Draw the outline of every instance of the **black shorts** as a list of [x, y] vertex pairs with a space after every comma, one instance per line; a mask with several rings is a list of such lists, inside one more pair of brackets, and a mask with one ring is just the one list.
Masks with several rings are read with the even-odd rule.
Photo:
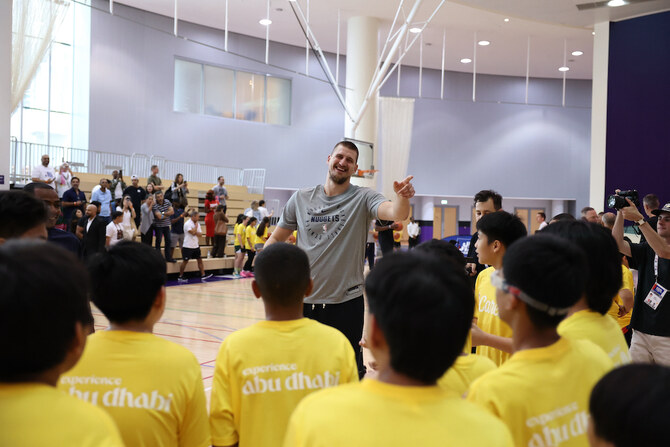
[[193, 259], [201, 259], [201, 255], [200, 248], [193, 249], [184, 247], [182, 250], [182, 254], [183, 260], [187, 261]]

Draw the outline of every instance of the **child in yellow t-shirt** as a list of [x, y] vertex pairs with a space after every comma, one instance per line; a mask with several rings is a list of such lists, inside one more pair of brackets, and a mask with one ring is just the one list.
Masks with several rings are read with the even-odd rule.
[[462, 350], [469, 330], [474, 306], [472, 290], [463, 268], [431, 254], [414, 250], [383, 258], [368, 275], [365, 286], [369, 307], [365, 340], [377, 361], [378, 379], [365, 379], [361, 382], [320, 391], [304, 398], [292, 414], [283, 446], [383, 446], [388, 447], [414, 445], [427, 447], [438, 446], [513, 446], [509, 432], [501, 421], [477, 407], [461, 399], [457, 393], [438, 387], [437, 381], [453, 363]]
[[255, 246], [257, 236], [256, 235], [257, 218], [253, 217], [250, 217], [244, 230], [244, 246], [247, 256], [247, 260], [240, 274], [243, 278], [254, 277], [253, 271], [253, 263], [255, 255], [256, 255]]
[[563, 337], [575, 339], [587, 339], [599, 346], [608, 354], [616, 366], [632, 362], [625, 338], [619, 326], [607, 313], [622, 284], [622, 276], [621, 255], [610, 230], [599, 225], [580, 221], [563, 221], [548, 226], [544, 231], [575, 243], [586, 253], [589, 275], [584, 296], [572, 307], [571, 311], [558, 327], [558, 333]]
[[104, 411], [64, 393], [55, 388], [60, 375], [74, 366], [80, 358], [93, 322], [88, 299], [87, 274], [80, 262], [70, 253], [51, 243], [41, 242], [13, 241], [0, 246], [0, 280], [3, 290], [0, 294], [0, 397], [0, 445], [18, 447], [43, 445], [97, 447], [123, 446], [123, 442], [113, 421]]
[[607, 314], [614, 319], [622, 330], [628, 345], [630, 345], [631, 333], [630, 323], [634, 301], [634, 281], [632, 272], [626, 265], [622, 264], [622, 286], [618, 293], [615, 297]]
[[512, 345], [511, 341], [512, 331], [509, 325], [500, 319], [495, 289], [491, 284], [491, 275], [501, 267], [505, 253], [515, 241], [526, 236], [528, 231], [518, 217], [504, 211], [498, 211], [484, 215], [477, 223], [478, 239], [475, 246], [480, 263], [490, 265], [478, 275], [475, 285], [475, 323], [472, 329], [472, 340], [473, 346], [477, 346], [476, 353], [489, 358], [498, 366], [505, 362], [510, 356]]
[[292, 245], [277, 243], [263, 250], [256, 259], [256, 276], [251, 285], [255, 295], [263, 300], [267, 320], [231, 334], [223, 342], [216, 360], [211, 400], [210, 423], [213, 446], [233, 445], [261, 447], [279, 445], [283, 439], [289, 417], [300, 400], [316, 390], [359, 380], [353, 349], [349, 341], [341, 332], [311, 319], [303, 318], [303, 298], [311, 293], [312, 287], [308, 257], [302, 250]]
[[245, 243], [246, 237], [245, 232], [245, 228], [248, 221], [249, 217], [243, 214], [239, 214], [236, 219], [236, 223], [234, 227], [234, 243], [235, 255], [233, 276], [237, 278], [241, 277], [240, 273], [244, 264], [245, 250]]
[[467, 398], [483, 407], [502, 420], [510, 429], [516, 446], [537, 445], [587, 446], [588, 400], [592, 387], [614, 365], [603, 350], [588, 340], [575, 340], [561, 337], [557, 331], [558, 324], [583, 294], [587, 281], [588, 269], [583, 252], [575, 244], [550, 235], [542, 234], [518, 240], [510, 247], [505, 256], [502, 269], [492, 275], [492, 283], [497, 290], [497, 301], [501, 319], [509, 324], [513, 332], [513, 354], [502, 366], [478, 378], [471, 386]]
[[129, 242], [121, 242], [89, 262], [88, 267], [92, 284], [92, 301], [110, 321], [110, 329], [89, 336], [86, 348], [79, 364], [59, 380], [59, 388], [71, 395], [94, 404], [111, 415], [119, 428], [124, 441], [129, 446], [185, 446], [202, 447], [211, 446], [205, 396], [200, 366], [193, 353], [181, 346], [152, 334], [153, 328], [163, 314], [166, 303], [165, 280], [166, 262], [159, 253], [146, 245]]

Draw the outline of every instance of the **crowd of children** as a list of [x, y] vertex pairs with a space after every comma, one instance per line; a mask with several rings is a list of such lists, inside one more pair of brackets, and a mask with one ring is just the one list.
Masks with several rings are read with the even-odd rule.
[[[450, 243], [430, 240], [409, 252], [394, 253], [380, 260], [364, 282], [368, 306], [363, 344], [375, 359], [375, 377], [359, 381], [354, 352], [349, 341], [340, 331], [303, 317], [303, 299], [313, 291], [307, 254], [292, 244], [275, 244], [262, 250], [269, 222], [240, 214], [235, 225], [236, 274], [247, 276], [249, 269], [241, 267], [246, 252], [248, 267], [255, 260], [252, 293], [264, 302], [266, 319], [228, 336], [222, 343], [216, 360], [209, 412], [198, 362], [190, 351], [151, 333], [166, 308], [166, 261], [158, 252], [143, 244], [121, 241], [89, 260], [85, 269], [73, 255], [50, 243], [10, 239], [0, 247], [0, 420], [0, 445], [27, 446], [42, 444], [93, 446], [292, 446], [405, 445], [440, 446], [663, 446], [670, 440], [663, 418], [670, 409], [670, 368], [632, 363], [622, 331], [609, 312], [622, 288], [621, 256], [610, 231], [592, 223], [573, 221], [557, 222], [531, 237], [517, 216], [501, 211], [485, 214], [478, 222], [478, 261], [491, 266], [480, 272], [473, 291], [463, 255]], [[185, 248], [201, 234], [196, 211], [185, 224]], [[110, 322], [107, 330], [94, 332], [89, 298]], [[44, 212], [34, 218], [43, 222]]]

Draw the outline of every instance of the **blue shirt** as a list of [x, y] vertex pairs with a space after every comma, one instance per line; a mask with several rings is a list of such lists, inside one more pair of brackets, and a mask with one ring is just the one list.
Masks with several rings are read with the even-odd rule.
[[101, 188], [93, 193], [91, 197], [91, 201], [97, 201], [101, 203], [101, 207], [100, 216], [105, 217], [111, 217], [111, 211], [110, 204], [112, 200], [112, 195], [110, 190], [106, 189], [103, 193]]
[[64, 192], [62, 198], [62, 202], [72, 202], [81, 201], [83, 205], [79, 206], [63, 206], [63, 219], [65, 223], [69, 223], [73, 212], [77, 209], [79, 209], [84, 213], [84, 207], [86, 202], [86, 198], [84, 192], [79, 190], [77, 194], [73, 187]]
[[[171, 232], [177, 234], [184, 234], [184, 216], [181, 216], [176, 222], [172, 223], [172, 225]], [[173, 216], [170, 217], [172, 218], [182, 215], [185, 211], [181, 208], [178, 208], [174, 210], [175, 212]]]

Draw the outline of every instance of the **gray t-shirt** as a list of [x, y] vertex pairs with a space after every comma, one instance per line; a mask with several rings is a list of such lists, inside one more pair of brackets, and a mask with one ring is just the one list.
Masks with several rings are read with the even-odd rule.
[[368, 188], [351, 185], [345, 193], [332, 197], [327, 197], [321, 184], [315, 187], [297, 191], [288, 201], [278, 223], [278, 227], [298, 231], [298, 246], [306, 251], [310, 261], [311, 275], [314, 282], [314, 289], [311, 295], [305, 299], [305, 303], [316, 303], [335, 304], [344, 302], [362, 295], [364, 278], [363, 273], [365, 247], [370, 221], [376, 219], [379, 205], [387, 200], [383, 195]]
[[214, 192], [215, 196], [219, 197], [219, 204], [224, 206], [226, 205], [226, 201], [225, 199], [228, 194], [226, 188], [217, 184], [217, 185], [212, 188]]

